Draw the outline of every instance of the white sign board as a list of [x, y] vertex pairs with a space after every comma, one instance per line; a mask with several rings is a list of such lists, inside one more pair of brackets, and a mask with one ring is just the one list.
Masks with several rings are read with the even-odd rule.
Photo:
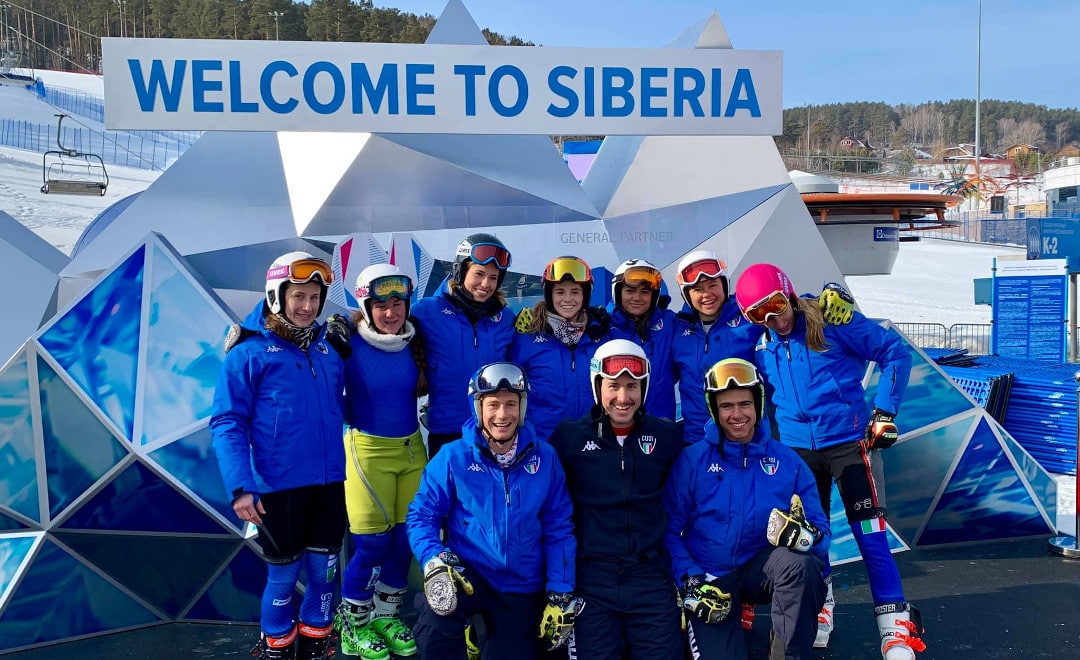
[[606, 49], [357, 43], [105, 38], [103, 52], [107, 129], [140, 129], [264, 131], [323, 131], [471, 134], [604, 135], [773, 135], [782, 133], [782, 53], [725, 49]]
[[1009, 260], [997, 259], [996, 264], [996, 277], [1025, 277], [1051, 275], [1060, 276], [1066, 274], [1068, 261], [1063, 259], [1021, 260]]

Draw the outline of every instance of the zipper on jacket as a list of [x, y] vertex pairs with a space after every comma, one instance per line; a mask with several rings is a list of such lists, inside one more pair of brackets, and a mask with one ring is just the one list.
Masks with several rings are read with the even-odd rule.
[[571, 357], [571, 371], [576, 371], [576, 345], [570, 349]]
[[508, 506], [511, 504], [511, 497], [508, 479], [508, 469], [504, 469], [500, 467], [503, 474], [503, 478], [505, 495], [505, 501]]
[[743, 461], [743, 469], [746, 470], [748, 466], [748, 458], [747, 443], [741, 443], [742, 447]]
[[704, 336], [705, 334], [704, 341], [704, 354], [708, 354], [709, 350], [709, 331], [705, 330], [703, 326]]
[[472, 326], [474, 341], [474, 348], [478, 348], [478, 337], [477, 328], [475, 324], [472, 325]]
[[307, 359], [313, 378], [317, 378], [317, 374], [313, 362], [312, 363], [310, 352], [304, 352]]

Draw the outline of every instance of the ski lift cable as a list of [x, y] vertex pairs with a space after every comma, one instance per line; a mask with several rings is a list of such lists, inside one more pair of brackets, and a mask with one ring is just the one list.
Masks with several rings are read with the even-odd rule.
[[31, 37], [20, 32], [13, 27], [9, 25], [8, 28], [21, 38], [25, 39], [30, 42], [57, 56], [63, 60], [84, 71], [87, 73], [100, 77], [102, 76], [96, 73], [56, 51], [50, 48], [44, 44], [35, 40]]
[[[116, 149], [126, 153], [134, 160], [150, 165], [152, 170], [155, 166], [155, 162], [151, 159], [144, 158], [141, 153], [137, 153], [122, 145], [120, 141], [109, 135], [108, 131], [104, 130], [99, 130], [88, 125], [78, 118], [68, 114], [64, 113], [70, 123], [74, 123], [89, 131], [101, 134], [103, 139], [111, 143]], [[52, 106], [57, 111], [63, 113], [62, 109]]]
[[37, 12], [29, 8], [23, 7], [10, 0], [3, 0], [3, 3], [31, 14], [62, 26], [66, 28], [94, 38], [100, 41], [101, 37], [85, 30], [69, 25], [63, 22]]

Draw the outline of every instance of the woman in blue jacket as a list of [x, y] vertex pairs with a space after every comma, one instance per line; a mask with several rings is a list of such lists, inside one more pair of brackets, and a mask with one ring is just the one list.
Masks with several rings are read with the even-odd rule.
[[[876, 450], [889, 447], [898, 440], [894, 419], [905, 391], [911, 367], [910, 353], [897, 333], [891, 332], [856, 312], [848, 325], [828, 325], [816, 300], [797, 297], [790, 279], [776, 265], [760, 263], [752, 265], [741, 274], [736, 287], [736, 299], [747, 320], [767, 328], [755, 352], [755, 361], [767, 384], [781, 441], [796, 450], [816, 476], [822, 508], [829, 513], [832, 481], [836, 481], [855, 539], [866, 566], [885, 660], [913, 660], [916, 652], [924, 649], [918, 612], [906, 602], [900, 576], [890, 550], [886, 531], [886, 514], [880, 458]], [[877, 363], [881, 374], [872, 412], [867, 405], [862, 382], [869, 360]], [[833, 624], [823, 611], [816, 645], [825, 646]]]
[[482, 365], [507, 359], [509, 348], [515, 334], [513, 319], [500, 288], [511, 262], [511, 255], [502, 242], [493, 235], [480, 233], [468, 236], [459, 244], [451, 273], [435, 295], [418, 301], [411, 312], [421, 334], [426, 358], [425, 375], [429, 388], [426, 422], [428, 430], [428, 456], [434, 456], [442, 446], [462, 436], [462, 426], [469, 417], [469, 403], [466, 393], [470, 377]]
[[610, 339], [627, 339], [642, 347], [651, 365], [649, 396], [644, 403], [645, 412], [653, 416], [676, 420], [675, 382], [675, 367], [672, 357], [672, 348], [675, 336], [675, 314], [666, 308], [668, 300], [666, 296], [661, 297], [662, 274], [656, 267], [642, 259], [632, 259], [623, 263], [616, 269], [612, 282], [612, 301], [609, 305], [611, 320]]
[[417, 416], [417, 398], [426, 394], [427, 386], [422, 370], [424, 359], [421, 343], [408, 316], [414, 282], [395, 265], [379, 264], [366, 267], [357, 278], [355, 293], [360, 309], [352, 315], [351, 355], [346, 363], [347, 419], [349, 427], [345, 435], [346, 461], [346, 504], [355, 551], [345, 570], [338, 616], [343, 654], [371, 660], [385, 660], [390, 652], [403, 657], [418, 652], [411, 632], [398, 616], [406, 589], [411, 556], [404, 524], [408, 507], [418, 487], [421, 473], [427, 462]]
[[468, 392], [474, 412], [463, 428], [463, 437], [449, 444], [430, 460], [408, 514], [408, 535], [415, 556], [424, 568], [425, 595], [414, 630], [422, 658], [434, 660], [465, 660], [466, 646], [462, 631], [467, 620], [478, 613], [484, 618], [486, 635], [479, 645], [482, 659], [532, 660], [540, 651], [536, 632], [539, 628], [549, 647], [564, 644], [581, 604], [574, 598], [576, 542], [573, 534], [572, 507], [563, 470], [552, 446], [533, 439], [530, 426], [524, 424], [530, 386], [521, 368], [504, 362], [483, 366], [470, 381]]
[[[344, 343], [317, 322], [333, 274], [329, 265], [305, 252], [292, 252], [276, 259], [267, 272], [264, 298], [240, 326], [233, 326], [226, 341], [226, 355], [214, 395], [210, 428], [224, 483], [240, 520], [258, 525], [258, 540], [269, 567], [261, 608], [261, 639], [253, 654], [264, 660], [295, 658], [298, 650], [305, 658], [325, 658], [332, 629], [330, 608], [323, 604], [333, 598], [336, 560], [342, 544], [346, 520], [344, 491], [345, 457], [340, 434], [344, 418], [344, 365], [336, 347]], [[292, 601], [302, 564], [308, 577], [298, 623]]]
[[598, 307], [599, 314], [588, 307], [593, 285], [591, 269], [582, 259], [565, 255], [548, 262], [543, 275], [544, 299], [536, 304], [531, 313], [532, 320], [525, 333], [516, 337], [511, 349], [510, 361], [522, 367], [531, 383], [533, 407], [530, 421], [537, 439], [547, 441], [555, 427], [564, 420], [578, 418], [588, 413], [593, 404], [589, 367], [593, 354], [609, 332], [607, 312]]

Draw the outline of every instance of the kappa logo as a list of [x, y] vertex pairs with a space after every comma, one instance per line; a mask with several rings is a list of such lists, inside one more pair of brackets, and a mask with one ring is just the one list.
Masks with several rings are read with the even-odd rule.
[[536, 334], [535, 338], [534, 339], [534, 343], [543, 343], [549, 340], [542, 334]]
[[778, 468], [778, 459], [771, 457], [763, 457], [760, 461], [760, 465], [765, 474], [771, 476], [776, 475]]
[[525, 465], [525, 470], [529, 475], [535, 474], [538, 472], [540, 465], [540, 458], [538, 455], [534, 455]]
[[707, 470], [708, 473], [718, 473], [723, 471], [719, 463], [711, 463]]
[[456, 315], [456, 314], [452, 309], [446, 308], [442, 308], [442, 313], [446, 315]]
[[693, 334], [693, 329], [689, 328], [688, 328], [686, 329], [685, 329], [681, 336], [685, 337]]
[[654, 436], [646, 435], [640, 438], [638, 442], [640, 449], [644, 454], [649, 455], [655, 450], [657, 442]]
[[584, 452], [591, 451], [595, 451], [600, 449], [599, 445], [595, 441], [590, 440], [586, 442], [581, 451]]
[[325, 355], [326, 354], [328, 354], [328, 349], [326, 345], [322, 343], [320, 343], [316, 345], [317, 350]]
[[483, 472], [483, 468], [478, 463], [474, 462], [468, 466], [467, 470], [475, 472]]
[[281, 352], [284, 350], [280, 347], [275, 345], [269, 345], [266, 350], [267, 353], [272, 353]]

